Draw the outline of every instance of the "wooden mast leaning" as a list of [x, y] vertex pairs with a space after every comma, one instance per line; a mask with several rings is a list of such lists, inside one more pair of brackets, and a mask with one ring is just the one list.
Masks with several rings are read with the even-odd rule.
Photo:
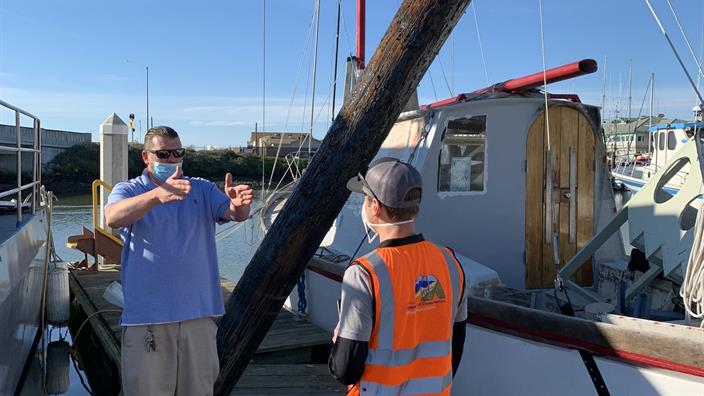
[[220, 321], [218, 333], [218, 348], [221, 370], [215, 385], [215, 395], [229, 395], [264, 337], [289, 294], [350, 194], [345, 186], [347, 180], [365, 169], [376, 153], [433, 60], [471, 0], [405, 0], [396, 14], [350, 98], [341, 109], [312, 161], [244, 272], [226, 306], [226, 312]]

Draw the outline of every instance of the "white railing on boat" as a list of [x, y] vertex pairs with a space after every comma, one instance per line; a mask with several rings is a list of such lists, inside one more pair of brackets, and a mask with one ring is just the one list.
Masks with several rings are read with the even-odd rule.
[[[628, 160], [621, 160], [623, 161], [618, 161], [612, 172], [619, 175], [626, 176], [638, 179], [648, 180], [665, 167], [648, 161]], [[682, 170], [678, 170], [673, 177], [672, 180], [676, 185], [682, 185], [689, 175], [689, 171]], [[647, 177], [643, 177], [646, 172], [650, 172]], [[674, 179], [676, 176], [679, 180]]]
[[[0, 189], [0, 199], [14, 195], [16, 200], [15, 204], [16, 208], [17, 224], [19, 225], [22, 221], [22, 215], [23, 205], [26, 203], [30, 204], [32, 213], [35, 213], [38, 204], [41, 175], [41, 134], [40, 119], [36, 116], [4, 101], [0, 100], [0, 106], [1, 106], [15, 113], [16, 144], [8, 146], [4, 145], [0, 147], [0, 152], [16, 153], [16, 168], [17, 172], [16, 183], [16, 187], [11, 189], [5, 190]], [[22, 115], [31, 118], [33, 122], [32, 131], [32, 144], [31, 148], [22, 146], [22, 135], [20, 119]], [[22, 184], [22, 153], [30, 153], [32, 156], [32, 181], [26, 184]], [[23, 201], [23, 195], [26, 190], [30, 190], [29, 195], [25, 195]]]

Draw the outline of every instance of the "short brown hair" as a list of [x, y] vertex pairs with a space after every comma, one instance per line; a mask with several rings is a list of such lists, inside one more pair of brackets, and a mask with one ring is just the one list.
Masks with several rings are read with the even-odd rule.
[[178, 134], [173, 128], [166, 126], [157, 126], [149, 129], [146, 134], [144, 140], [144, 149], [146, 150], [151, 148], [152, 144], [152, 139], [154, 136], [158, 136], [172, 138], [179, 138]]
[[392, 222], [396, 222], [409, 220], [415, 218], [419, 212], [420, 206], [420, 202], [422, 195], [422, 190], [419, 188], [414, 188], [408, 192], [404, 198], [404, 201], [408, 202], [413, 201], [418, 201], [418, 204], [412, 207], [408, 208], [397, 208], [385, 207], [387, 214], [389, 218]]

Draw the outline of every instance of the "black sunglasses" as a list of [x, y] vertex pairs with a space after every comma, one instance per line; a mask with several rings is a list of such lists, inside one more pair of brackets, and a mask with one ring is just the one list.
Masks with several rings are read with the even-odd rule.
[[151, 153], [154, 154], [160, 159], [168, 159], [172, 154], [174, 158], [182, 158], [185, 154], [185, 150], [184, 148], [180, 148], [178, 149], [173, 149], [147, 150]]

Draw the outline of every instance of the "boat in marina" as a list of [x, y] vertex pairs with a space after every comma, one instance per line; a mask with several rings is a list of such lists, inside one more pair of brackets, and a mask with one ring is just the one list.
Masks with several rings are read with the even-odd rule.
[[[464, 268], [470, 297], [464, 355], [453, 381], [454, 395], [691, 395], [704, 393], [704, 333], [699, 316], [701, 301], [690, 297], [702, 291], [701, 260], [695, 238], [702, 182], [702, 154], [698, 123], [655, 127], [651, 132], [661, 148], [648, 164], [652, 172], [621, 211], [616, 210], [599, 107], [583, 103], [577, 95], [553, 94], [540, 86], [596, 71], [596, 62], [587, 59], [402, 112], [375, 157], [393, 157], [414, 165], [423, 177], [423, 197], [416, 226], [426, 239], [452, 248]], [[337, 306], [344, 270], [355, 260], [376, 247], [368, 242], [360, 217], [363, 200], [361, 194], [351, 193], [285, 305], [307, 317], [315, 325], [332, 332], [338, 321]], [[269, 230], [296, 186], [295, 182], [270, 194], [261, 211], [262, 229]], [[628, 225], [627, 242], [643, 254], [627, 257], [619, 229]]]
[[[702, 394], [704, 390], [704, 331], [687, 311], [692, 301], [678, 297], [681, 290], [690, 291], [686, 275], [700, 262], [688, 262], [695, 241], [697, 208], [690, 205], [702, 184], [702, 154], [697, 133], [669, 156], [620, 213], [616, 212], [598, 107], [583, 103], [577, 95], [555, 94], [539, 90], [539, 86], [594, 72], [598, 66], [594, 60], [587, 59], [422, 106], [412, 106], [399, 116], [376, 157], [395, 157], [414, 165], [423, 175], [423, 200], [417, 227], [431, 241], [454, 248], [467, 276], [467, 290], [470, 295], [468, 328], [463, 361], [453, 383], [453, 394], [507, 395], [670, 394]], [[372, 250], [359, 217], [363, 197], [352, 193], [286, 303], [287, 308], [304, 316], [313, 324], [331, 333], [338, 319], [336, 304], [344, 271], [353, 260]], [[296, 185], [296, 181], [269, 194], [261, 212], [261, 227], [268, 231]], [[619, 226], [629, 224], [628, 242], [642, 250], [647, 261], [635, 265], [624, 253]], [[676, 193], [666, 187], [687, 162], [690, 172]]]
[[[703, 122], [686, 122], [688, 123], [657, 124], [649, 128], [650, 136], [650, 151], [645, 155], [622, 157], [611, 172], [617, 186], [626, 188], [635, 192], [639, 191], [657, 173], [662, 170], [667, 162], [675, 156], [677, 151], [693, 139], [695, 135], [701, 135], [701, 131], [704, 126]], [[690, 171], [689, 165], [685, 164], [676, 172], [665, 187], [665, 191], [672, 195], [676, 194], [684, 183]]]
[[[41, 187], [41, 131], [39, 118], [26, 111], [0, 100], [0, 111], [13, 113], [16, 122], [17, 144], [10, 146], [6, 145], [0, 146], [0, 155], [16, 156], [18, 166], [16, 183], [3, 184], [0, 191], [0, 258], [0, 341], [0, 394], [9, 395], [18, 392], [31, 362], [32, 352], [39, 344], [45, 319], [46, 288], [50, 242], [50, 216], [47, 209], [48, 197]], [[31, 123], [29, 127], [21, 127], [28, 118]]]
[[[612, 394], [694, 394], [704, 391], [704, 333], [695, 319], [688, 322], [678, 295], [686, 269], [696, 212], [680, 206], [663, 213], [677, 213], [689, 229], [658, 216], [667, 203], [633, 197], [624, 212], [616, 213], [597, 107], [551, 94], [546, 115], [544, 96], [529, 83], [512, 90], [484, 89], [401, 114], [376, 157], [395, 157], [412, 164], [423, 174], [423, 198], [417, 226], [428, 240], [452, 247], [464, 267], [471, 296], [464, 358], [453, 384], [453, 394], [517, 395], [522, 394], [569, 395], [595, 394], [603, 383]], [[339, 298], [342, 275], [351, 261], [375, 248], [367, 243], [360, 217], [363, 196], [352, 193], [305, 272], [303, 290], [295, 288], [286, 304], [294, 311], [305, 298], [305, 314], [316, 325], [332, 332], [338, 320], [334, 302]], [[630, 227], [630, 243], [646, 252], [650, 267], [641, 272], [630, 269], [617, 228], [627, 220]], [[266, 230], [295, 186], [289, 186], [269, 197], [261, 218]], [[554, 70], [588, 71], [596, 67], [591, 60]], [[568, 295], [576, 316], [563, 315], [560, 308], [567, 303]], [[600, 375], [584, 363], [584, 354], [591, 355]], [[660, 168], [677, 160], [681, 151], [660, 162]], [[565, 279], [567, 293], [554, 287], [556, 279]], [[691, 138], [684, 146], [690, 150], [695, 143]], [[544, 124], [547, 118], [551, 124], [549, 134]], [[661, 177], [648, 185], [660, 186]], [[531, 76], [510, 82], [531, 80]]]

